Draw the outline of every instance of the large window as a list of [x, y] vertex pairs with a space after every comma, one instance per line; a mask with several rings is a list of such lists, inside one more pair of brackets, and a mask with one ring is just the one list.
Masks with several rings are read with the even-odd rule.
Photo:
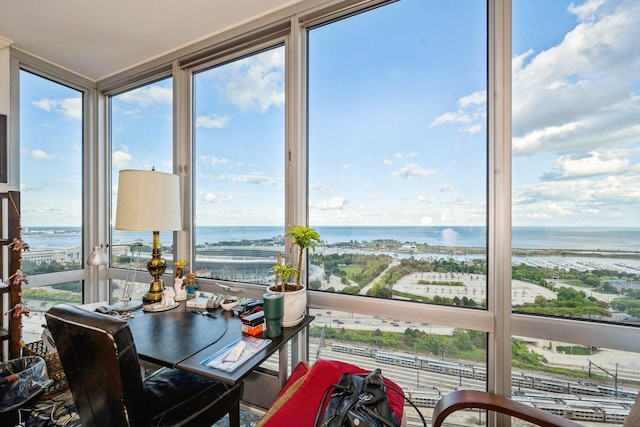
[[[640, 77], [633, 31], [640, 18], [640, 10], [622, 2], [577, 5], [570, 1], [554, 2], [514, 2], [513, 119], [513, 241], [514, 309], [519, 312], [613, 321], [637, 321], [640, 314], [640, 294], [637, 290], [640, 279], [640, 217], [640, 200], [632, 192], [640, 180], [639, 164], [640, 132], [637, 128], [638, 88]], [[534, 30], [544, 23], [545, 32]]]
[[21, 223], [24, 240], [30, 245], [30, 251], [23, 252], [23, 270], [30, 275], [83, 268], [82, 164], [83, 142], [83, 94], [79, 91], [26, 71], [20, 71], [20, 158]]
[[[474, 308], [487, 307], [487, 215], [486, 38], [486, 2], [425, 2], [401, 1], [312, 28], [308, 32], [308, 195], [309, 224], [319, 230], [324, 242], [312, 253], [309, 269], [309, 288], [324, 292], [382, 298]], [[315, 336], [325, 337], [321, 356], [347, 360], [372, 369], [378, 367], [403, 387], [427, 418], [441, 395], [459, 388], [486, 389], [487, 372], [487, 336], [484, 332], [454, 328], [426, 322], [417, 315], [409, 320], [396, 311], [370, 315], [328, 309], [311, 311], [316, 315], [309, 352], [315, 354]], [[422, 425], [407, 404], [408, 426]], [[461, 416], [484, 422], [486, 414], [475, 412]]]
[[[313, 310], [309, 312], [316, 317], [309, 330], [309, 346], [310, 362], [320, 359], [339, 360], [372, 370], [379, 367], [385, 375], [401, 387], [427, 420], [431, 417], [431, 412], [442, 395], [461, 388], [482, 390], [486, 389], [487, 371], [486, 367], [487, 337], [485, 333], [416, 321], [404, 321], [390, 317], [332, 310]], [[485, 412], [460, 411], [448, 420], [456, 420], [461, 425], [474, 425], [486, 422]], [[405, 404], [406, 426], [422, 426], [420, 419], [411, 406]]]
[[309, 223], [320, 231], [325, 244], [316, 251], [312, 267], [324, 269], [309, 286], [325, 291], [403, 299], [469, 307], [486, 307], [486, 198], [487, 176], [486, 79], [486, 6], [484, 1], [422, 2], [402, 1], [309, 30], [308, 36], [309, 72]]
[[[512, 303], [515, 312], [577, 319], [588, 322], [594, 320], [638, 325], [640, 314], [640, 231], [639, 225], [640, 200], [634, 192], [640, 183], [639, 163], [640, 133], [637, 126], [640, 73], [637, 44], [640, 10], [634, 2], [515, 1], [513, 5], [513, 259]], [[513, 338], [536, 355], [525, 367], [532, 377], [567, 382], [564, 388], [545, 390], [549, 393], [568, 393], [561, 410], [575, 419], [621, 424], [632, 399], [639, 390], [638, 380], [632, 374], [637, 356], [589, 345]], [[585, 399], [584, 394], [599, 404], [585, 405], [574, 400]]]
[[[113, 190], [111, 194], [112, 224], [115, 224], [115, 211], [117, 204], [118, 175], [121, 169], [131, 169], [154, 170], [173, 174], [173, 78], [165, 78], [111, 97], [111, 178]], [[153, 278], [145, 272], [147, 261], [151, 256], [153, 232], [113, 230], [111, 242], [112, 265], [129, 269], [126, 281], [147, 282], [147, 286], [138, 283], [133, 290], [133, 297], [140, 297], [149, 289], [148, 284]], [[160, 232], [162, 257], [167, 260], [167, 271], [173, 270], [173, 234], [169, 232]], [[115, 279], [112, 284], [112, 299], [119, 299], [125, 281]], [[150, 207], [150, 214], [153, 214], [153, 207]], [[143, 271], [134, 273], [138, 269]]]
[[[43, 314], [53, 304], [60, 303], [77, 304], [82, 302], [83, 281], [60, 283], [58, 277], [68, 277], [50, 273], [63, 273], [84, 268], [83, 237], [84, 233], [83, 224], [83, 93], [77, 90], [21, 69], [19, 74], [20, 82], [20, 176], [22, 237], [29, 249], [22, 252], [22, 269], [28, 276], [32, 276], [31, 285], [23, 287], [22, 303], [31, 314], [23, 317], [22, 339], [25, 343], [39, 340], [44, 321]], [[49, 286], [33, 286], [34, 282], [57, 283]]]
[[285, 140], [284, 47], [280, 46], [194, 73], [194, 159], [195, 169], [194, 196], [195, 270], [198, 276], [253, 283], [267, 283], [272, 274], [270, 269], [275, 263], [277, 253], [283, 250], [285, 184], [284, 179]]

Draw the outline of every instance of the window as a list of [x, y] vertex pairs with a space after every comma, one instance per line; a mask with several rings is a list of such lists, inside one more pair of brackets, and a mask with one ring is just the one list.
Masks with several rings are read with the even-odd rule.
[[84, 268], [82, 217], [83, 93], [79, 91], [23, 70], [20, 73], [20, 160], [21, 222], [23, 237], [30, 247], [30, 251], [23, 252], [23, 270], [29, 275], [49, 273]]
[[312, 268], [322, 269], [324, 273], [310, 283], [311, 289], [470, 307], [486, 307], [486, 197], [487, 178], [486, 79], [486, 2], [423, 2], [401, 1], [309, 30], [308, 35], [309, 74], [309, 223], [318, 229], [325, 242], [312, 259]]
[[[512, 300], [514, 313], [569, 318], [586, 322], [599, 321], [637, 325], [640, 314], [640, 294], [637, 289], [640, 275], [638, 213], [639, 201], [632, 194], [640, 179], [638, 169], [640, 140], [637, 128], [638, 93], [640, 73], [635, 35], [640, 12], [634, 3], [621, 1], [604, 2], [542, 1], [538, 2], [513, 2], [513, 125]], [[526, 337], [513, 337], [513, 378], [521, 374], [520, 383], [512, 384], [514, 394], [548, 410], [578, 421], [592, 421], [597, 425], [621, 425], [638, 391], [637, 382], [623, 380], [635, 367], [636, 353], [605, 348], [588, 341], [575, 343], [568, 331], [563, 341]]]
[[[485, 333], [414, 321], [403, 321], [383, 316], [364, 315], [360, 313], [331, 310], [311, 310], [310, 314], [316, 317], [309, 330], [309, 344], [310, 362], [320, 359], [338, 360], [356, 365], [366, 369], [380, 368], [384, 376], [390, 378], [401, 387], [427, 420], [441, 396], [460, 388], [485, 390], [487, 375], [486, 365], [487, 337]], [[474, 426], [478, 420], [486, 421], [485, 412], [461, 411], [450, 419], [458, 419], [461, 425], [473, 425], [467, 420], [473, 420]], [[418, 416], [410, 405], [405, 405], [407, 426], [422, 426]]]
[[[638, 54], [629, 32], [640, 17], [640, 11], [623, 2], [603, 3], [593, 7], [566, 2], [518, 2], [514, 3], [513, 120], [513, 304], [517, 312], [617, 322], [635, 321], [640, 313], [640, 295], [636, 289], [640, 276], [638, 213], [639, 201], [629, 193], [640, 178], [638, 170], [640, 139], [636, 129], [637, 95], [640, 69], [631, 65]], [[548, 31], [538, 31], [542, 24]]]
[[[29, 246], [29, 250], [22, 252], [22, 269], [28, 276], [32, 276], [31, 285], [23, 287], [22, 306], [31, 314], [22, 317], [21, 339], [27, 343], [39, 340], [44, 322], [44, 312], [56, 303], [81, 304], [83, 295], [83, 281], [68, 282], [56, 274], [84, 268], [83, 239], [83, 137], [83, 92], [21, 69], [19, 73], [20, 83], [20, 177], [22, 238]], [[36, 275], [39, 283], [56, 283], [46, 286], [32, 286]]]
[[[112, 225], [115, 224], [115, 210], [117, 206], [117, 192], [119, 171], [123, 169], [139, 169], [173, 173], [173, 78], [165, 78], [110, 97], [111, 119], [111, 176], [113, 192], [111, 196], [112, 216]], [[132, 281], [151, 282], [151, 276], [146, 273], [146, 262], [151, 257], [152, 241], [152, 232], [121, 231], [113, 229], [112, 234], [111, 245], [112, 265], [128, 269], [129, 273], [127, 280]], [[173, 270], [173, 234], [169, 232], [160, 232], [162, 257], [167, 260], [167, 271]], [[125, 282], [121, 280], [112, 280], [112, 299], [118, 300]], [[139, 298], [148, 291], [148, 287], [136, 285], [134, 289], [133, 298]], [[135, 274], [136, 269], [142, 271]]]
[[251, 283], [267, 283], [272, 275], [270, 269], [275, 263], [277, 253], [283, 250], [285, 188], [284, 183], [285, 136], [284, 113], [284, 46], [278, 46], [194, 73], [194, 159], [195, 169], [194, 196], [195, 270], [198, 276]]

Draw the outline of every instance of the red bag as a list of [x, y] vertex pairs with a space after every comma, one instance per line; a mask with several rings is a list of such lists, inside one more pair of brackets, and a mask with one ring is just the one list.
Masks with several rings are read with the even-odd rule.
[[[330, 360], [319, 359], [311, 366], [305, 362], [300, 362], [295, 368], [284, 387], [278, 395], [275, 402], [258, 423], [257, 427], [309, 427], [313, 426], [316, 414], [324, 393], [328, 387], [338, 382], [342, 374], [346, 372], [361, 373], [368, 373], [372, 371], [345, 362]], [[390, 406], [392, 410], [401, 421], [404, 407], [404, 396], [391, 392], [388, 397]], [[401, 390], [397, 384], [387, 378], [383, 378], [386, 384]]]

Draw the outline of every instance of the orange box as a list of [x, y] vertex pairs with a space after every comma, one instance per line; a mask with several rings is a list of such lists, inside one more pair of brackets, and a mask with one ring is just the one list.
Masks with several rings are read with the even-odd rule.
[[250, 326], [246, 324], [242, 323], [242, 332], [252, 336], [258, 335], [264, 331], [266, 330], [266, 324], [267, 323], [263, 322], [262, 323], [255, 326]]

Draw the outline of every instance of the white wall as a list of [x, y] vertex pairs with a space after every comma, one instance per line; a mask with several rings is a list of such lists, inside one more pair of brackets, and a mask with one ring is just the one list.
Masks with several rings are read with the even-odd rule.
[[4, 44], [2, 38], [0, 38], [0, 114], [9, 115], [10, 107], [10, 48]]

